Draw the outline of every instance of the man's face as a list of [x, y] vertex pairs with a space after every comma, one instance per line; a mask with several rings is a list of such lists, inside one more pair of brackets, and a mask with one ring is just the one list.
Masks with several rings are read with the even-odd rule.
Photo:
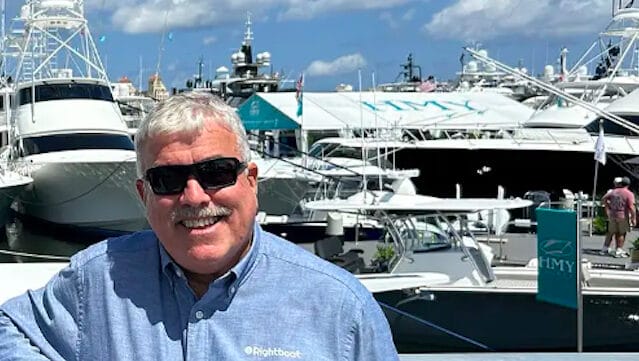
[[[167, 251], [178, 264], [189, 271], [200, 274], [214, 274], [232, 267], [247, 246], [252, 233], [257, 207], [257, 166], [250, 162], [247, 169], [238, 174], [236, 184], [224, 188], [211, 190], [203, 189], [197, 179], [190, 176], [183, 191], [175, 195], [156, 195], [144, 181], [138, 180], [136, 184], [139, 193], [146, 207], [148, 221]], [[188, 165], [211, 159], [225, 157], [233, 157], [244, 162], [237, 147], [236, 136], [227, 128], [215, 122], [208, 121], [204, 130], [197, 135], [177, 134], [157, 136], [149, 140], [143, 152], [142, 163], [145, 169], [165, 165]], [[228, 215], [219, 218], [210, 215], [219, 213]]]

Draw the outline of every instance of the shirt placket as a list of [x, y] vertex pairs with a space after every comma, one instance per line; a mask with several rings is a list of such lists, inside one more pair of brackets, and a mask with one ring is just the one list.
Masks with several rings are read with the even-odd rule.
[[200, 300], [196, 301], [190, 311], [186, 331], [185, 360], [199, 360], [208, 359], [216, 355], [211, 354], [216, 348], [215, 334], [210, 332], [212, 328], [210, 323], [212, 322], [216, 311], [224, 307], [229, 298], [229, 293], [232, 289], [235, 293], [235, 287], [231, 281], [233, 276], [229, 276], [215, 281], [209, 288], [207, 292]]

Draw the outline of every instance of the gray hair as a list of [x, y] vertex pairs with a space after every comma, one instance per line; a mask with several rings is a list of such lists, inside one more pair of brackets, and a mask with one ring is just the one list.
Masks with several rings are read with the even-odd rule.
[[196, 134], [204, 128], [206, 122], [212, 120], [223, 126], [227, 127], [236, 135], [237, 147], [244, 162], [250, 161], [250, 149], [246, 132], [235, 110], [226, 104], [217, 96], [205, 93], [187, 92], [171, 96], [158, 104], [141, 122], [135, 136], [135, 145], [137, 160], [137, 173], [139, 178], [143, 178], [144, 172], [142, 161], [142, 153], [149, 140], [155, 136], [182, 132]]

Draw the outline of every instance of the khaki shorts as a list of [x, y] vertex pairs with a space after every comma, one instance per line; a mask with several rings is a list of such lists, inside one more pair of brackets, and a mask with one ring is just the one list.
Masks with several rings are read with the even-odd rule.
[[627, 219], [611, 219], [610, 221], [609, 219], [608, 230], [609, 232], [615, 234], [624, 234], [629, 232], [630, 230], [629, 220]]

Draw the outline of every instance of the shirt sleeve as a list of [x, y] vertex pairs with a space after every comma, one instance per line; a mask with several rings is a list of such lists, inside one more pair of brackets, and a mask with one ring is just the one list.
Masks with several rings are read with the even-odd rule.
[[0, 360], [76, 360], [78, 355], [77, 351], [79, 324], [81, 320], [81, 290], [79, 286], [77, 271], [67, 267], [54, 276], [43, 288], [23, 294], [4, 303], [0, 308]]
[[356, 317], [356, 321], [353, 331], [353, 342], [350, 357], [346, 360], [361, 361], [394, 361], [399, 359], [392, 337], [388, 322], [379, 305], [372, 296], [368, 294], [364, 303], [359, 311], [359, 317]]

